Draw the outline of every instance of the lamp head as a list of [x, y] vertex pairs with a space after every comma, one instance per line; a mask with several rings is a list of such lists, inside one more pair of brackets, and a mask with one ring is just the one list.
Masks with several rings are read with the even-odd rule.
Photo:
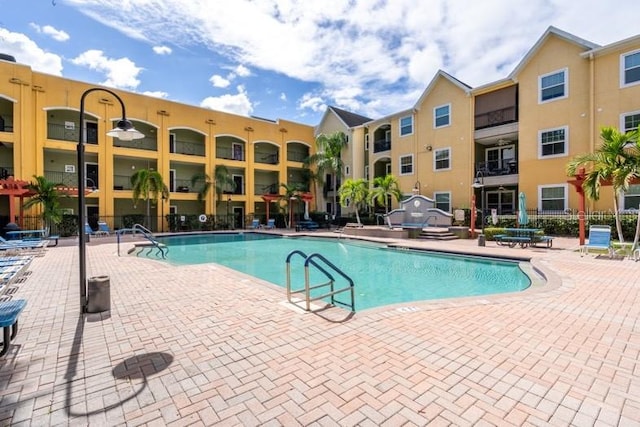
[[482, 188], [485, 186], [479, 181], [481, 180], [477, 177], [476, 177], [472, 185], [472, 187], [478, 189], [478, 188]]
[[107, 132], [107, 136], [117, 138], [123, 141], [130, 141], [144, 138], [143, 134], [135, 129], [132, 124], [129, 120], [122, 118], [117, 124], [116, 128], [112, 129], [111, 131]]

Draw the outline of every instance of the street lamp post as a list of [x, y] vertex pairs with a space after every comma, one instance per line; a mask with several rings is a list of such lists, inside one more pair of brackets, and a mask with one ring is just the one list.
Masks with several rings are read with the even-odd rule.
[[481, 233], [478, 238], [478, 246], [485, 246], [485, 238], [484, 231], [485, 219], [484, 212], [485, 194], [484, 175], [483, 171], [479, 170], [476, 174], [475, 179], [472, 186], [475, 189], [481, 188]]
[[85, 214], [85, 188], [86, 182], [84, 166], [85, 164], [85, 149], [86, 139], [84, 113], [85, 97], [94, 91], [103, 91], [112, 95], [119, 101], [122, 111], [122, 119], [118, 122], [117, 127], [107, 132], [107, 136], [118, 138], [125, 141], [129, 141], [142, 138], [145, 136], [135, 129], [130, 121], [126, 119], [125, 107], [121, 98], [115, 93], [109, 89], [93, 87], [88, 89], [82, 94], [80, 102], [79, 125], [79, 136], [77, 148], [78, 186], [78, 218], [79, 240], [79, 277], [80, 299], [80, 312], [84, 314], [87, 304], [86, 257], [86, 234], [84, 225], [86, 221]]
[[228, 229], [233, 229], [232, 225], [232, 221], [230, 217], [230, 204], [232, 200], [232, 197], [229, 195], [227, 199], [227, 213], [226, 218]]

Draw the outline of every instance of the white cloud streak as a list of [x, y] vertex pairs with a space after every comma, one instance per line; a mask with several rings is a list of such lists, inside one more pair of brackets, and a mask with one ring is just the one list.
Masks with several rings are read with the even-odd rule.
[[34, 23], [31, 23], [30, 26], [39, 33], [41, 33], [49, 36], [55, 40], [60, 42], [64, 42], [70, 39], [69, 34], [62, 30], [58, 30], [52, 26], [48, 25], [42, 26], [42, 27]]
[[[627, 14], [636, 8], [636, 0], [624, 0], [568, 2], [564, 0], [461, 0], [457, 1], [437, 0], [418, 2], [414, 0], [331, 0], [315, 2], [295, 0], [128, 0], [123, 4], [107, 0], [65, 0], [82, 12], [135, 38], [185, 46], [204, 45], [213, 51], [224, 54], [231, 62], [278, 73], [306, 82], [317, 82], [321, 88], [318, 93], [308, 94], [298, 102], [301, 108], [315, 109], [326, 103], [345, 106], [372, 117], [411, 107], [439, 68], [473, 87], [506, 77], [550, 25], [596, 43], [605, 44], [631, 36], [638, 30], [629, 22]], [[232, 72], [239, 77], [243, 75], [237, 70]]]
[[240, 84], [237, 88], [237, 94], [227, 94], [217, 97], [208, 97], [203, 100], [200, 105], [201, 107], [221, 111], [223, 111], [235, 114], [247, 116], [251, 115], [253, 111], [253, 107], [245, 88]]

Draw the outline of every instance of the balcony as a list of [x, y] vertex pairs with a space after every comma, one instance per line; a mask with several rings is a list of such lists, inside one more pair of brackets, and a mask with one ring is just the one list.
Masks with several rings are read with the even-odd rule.
[[180, 154], [198, 156], [205, 157], [205, 148], [203, 143], [200, 143], [188, 141], [183, 141], [176, 139], [171, 142], [170, 147], [170, 152], [176, 154]]
[[514, 106], [475, 115], [475, 128], [476, 130], [488, 128], [516, 122], [517, 120], [517, 108]]
[[391, 140], [381, 139], [383, 140], [378, 140], [374, 141], [374, 153], [382, 152], [385, 151], [389, 151], [391, 148]]
[[503, 175], [509, 175], [518, 174], [518, 165], [517, 160], [513, 159], [503, 159], [505, 160], [485, 161], [476, 163], [476, 173], [479, 172], [483, 173], [485, 177]]

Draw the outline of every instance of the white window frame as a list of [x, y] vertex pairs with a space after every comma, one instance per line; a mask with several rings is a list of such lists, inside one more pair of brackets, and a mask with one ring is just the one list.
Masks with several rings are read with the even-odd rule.
[[628, 87], [640, 84], [640, 79], [634, 81], [630, 83], [626, 83], [625, 74], [626, 69], [625, 68], [625, 59], [630, 56], [640, 54], [640, 49], [633, 51], [624, 53], [620, 55], [620, 88]]
[[[449, 104], [438, 105], [440, 106], [435, 106], [433, 109], [433, 125], [434, 129], [447, 127], [451, 126], [452, 118], [451, 103], [447, 103]], [[446, 124], [438, 125], [437, 126], [437, 121], [438, 117], [436, 114], [437, 110], [446, 107], [447, 107], [448, 111], [447, 116], [448, 119]], [[441, 116], [439, 117], [443, 117], [445, 116]]]
[[391, 142], [391, 130], [389, 129], [385, 131], [385, 142]]
[[[562, 126], [558, 127], [540, 130], [538, 132], [537, 144], [538, 146], [538, 159], [546, 159], [553, 158], [564, 157], [568, 156], [569, 148], [569, 130], [568, 126]], [[555, 132], [553, 131], [564, 130], [564, 152], [562, 153], [547, 155], [543, 155], [543, 144], [541, 140], [544, 133]]]
[[621, 211], [637, 212], [639, 205], [631, 206], [627, 206], [626, 199], [628, 197], [632, 197], [636, 198], [640, 196], [640, 185], [635, 184], [629, 186], [629, 190], [637, 188], [639, 192], [626, 192], [621, 194], [619, 198], [619, 206]]
[[393, 163], [389, 162], [385, 165], [385, 169], [386, 175], [388, 175], [392, 173], [392, 164]]
[[[414, 173], [414, 155], [412, 154], [408, 154], [406, 155], [401, 155], [398, 160], [399, 162], [399, 174], [400, 176], [409, 175], [413, 175]], [[404, 166], [410, 166], [411, 170], [410, 172], [402, 172], [403, 168], [403, 164], [401, 160], [409, 158], [411, 162], [407, 165]]]
[[447, 195], [448, 199], [448, 208], [447, 210], [441, 209], [447, 212], [451, 213], [451, 192], [449, 191], [439, 191], [433, 193], [434, 205], [434, 207], [438, 208], [437, 197], [440, 195]]
[[345, 165], [345, 167], [344, 172], [345, 176], [350, 176], [351, 172], [350, 170], [350, 166], [349, 165]]
[[[437, 172], [451, 170], [452, 166], [452, 151], [450, 147], [447, 147], [439, 149], [434, 149], [433, 162], [433, 170]], [[446, 168], [437, 168], [437, 157], [438, 153], [443, 152], [445, 151], [449, 152], [448, 153], [448, 167]]]
[[[407, 115], [409, 116], [404, 116], [399, 118], [398, 120], [399, 134], [400, 137], [408, 136], [413, 134], [413, 116], [411, 115]], [[411, 122], [407, 125], [403, 126], [402, 122], [407, 119]], [[408, 132], [404, 133], [403, 129], [408, 127], [409, 128]]]
[[176, 134], [174, 133], [170, 133], [169, 136], [169, 147], [170, 153], [176, 153]]
[[621, 114], [620, 117], [620, 124], [619, 128], [622, 132], [626, 132], [637, 129], [639, 128], [637, 126], [633, 128], [627, 129], [625, 127], [625, 119], [630, 116], [636, 116], [636, 115], [640, 116], [640, 110], [637, 111], [629, 112]]
[[[236, 188], [234, 190], [234, 194], [245, 194], [244, 191], [244, 184], [245, 186], [244, 179], [244, 175], [240, 174], [232, 174], [232, 179], [234, 182], [235, 183], [237, 178], [239, 178], [240, 184], [240, 188], [238, 189], [236, 185]], [[239, 191], [237, 190], [241, 191], [239, 193], [235, 193], [235, 191]]]
[[[563, 68], [538, 76], [538, 98], [539, 104], [542, 104], [552, 102], [559, 100], [568, 98], [569, 94], [569, 73], [568, 68]], [[546, 77], [552, 76], [560, 73], [564, 73], [564, 79], [563, 84], [564, 90], [564, 94], [561, 96], [543, 100], [542, 93], [543, 93], [542, 80]]]
[[568, 210], [568, 184], [564, 183], [565, 184], [554, 184], [538, 185], [538, 212], [544, 212], [543, 205], [543, 200], [542, 195], [543, 189], [552, 188], [563, 188], [564, 193], [563, 204], [564, 205], [563, 210]]
[[170, 169], [169, 172], [169, 186], [170, 192], [175, 192], [176, 190], [176, 180], [177, 174], [176, 169]]
[[[244, 161], [245, 156], [244, 155], [244, 145], [241, 143], [234, 143], [236, 142], [232, 143], [232, 151], [231, 156], [232, 160], [240, 161]], [[236, 147], [240, 147], [239, 148], [240, 159], [236, 158]]]
[[365, 165], [364, 168], [364, 178], [365, 180], [369, 180], [369, 165]]
[[365, 151], [368, 151], [369, 149], [369, 134], [367, 134], [369, 133], [365, 134]]

